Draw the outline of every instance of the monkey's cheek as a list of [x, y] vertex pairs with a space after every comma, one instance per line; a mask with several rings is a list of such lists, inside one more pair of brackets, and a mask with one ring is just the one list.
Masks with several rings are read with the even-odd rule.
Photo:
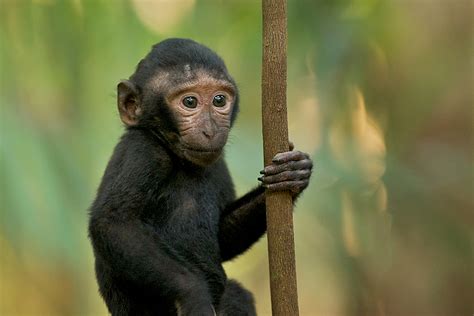
[[191, 162], [197, 165], [202, 167], [207, 166], [213, 163], [218, 160], [221, 155], [222, 151], [208, 151], [210, 152], [204, 151], [184, 150], [183, 154], [186, 159]]

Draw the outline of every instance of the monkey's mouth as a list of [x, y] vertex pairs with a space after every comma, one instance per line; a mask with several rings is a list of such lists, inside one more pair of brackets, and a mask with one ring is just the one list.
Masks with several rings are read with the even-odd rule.
[[187, 147], [185, 147], [184, 150], [192, 152], [200, 153], [204, 153], [204, 154], [208, 153], [209, 154], [215, 153], [219, 153], [223, 150], [221, 149], [199, 149]]
[[218, 149], [211, 149], [197, 148], [183, 147], [183, 153], [186, 159], [198, 165], [204, 166], [212, 163], [216, 161], [220, 156], [222, 152], [222, 148]]

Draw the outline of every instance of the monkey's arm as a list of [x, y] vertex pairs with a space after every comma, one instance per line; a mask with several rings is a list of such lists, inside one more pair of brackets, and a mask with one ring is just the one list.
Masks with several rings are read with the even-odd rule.
[[177, 302], [181, 311], [185, 314], [213, 315], [211, 297], [206, 283], [193, 273], [181, 265], [167, 254], [166, 250], [157, 241], [157, 236], [145, 227], [140, 220], [121, 220], [101, 217], [91, 220], [89, 229], [91, 238], [93, 242], [96, 255], [106, 259], [115, 270], [115, 272], [131, 282], [144, 285], [151, 292], [167, 297]]
[[239, 199], [228, 205], [222, 213], [219, 231], [219, 241], [222, 261], [226, 261], [231, 259], [245, 251], [265, 233], [266, 227], [265, 199], [263, 186], [259, 186]]
[[219, 240], [222, 260], [225, 261], [231, 259], [245, 251], [265, 233], [266, 229], [265, 199], [264, 192], [265, 188], [271, 191], [290, 191], [294, 201], [307, 186], [310, 178], [312, 167], [312, 162], [308, 155], [299, 151], [290, 151], [275, 155], [271, 164], [261, 172], [262, 176], [259, 180], [262, 181], [262, 185], [227, 206], [221, 215], [221, 219], [219, 233]]

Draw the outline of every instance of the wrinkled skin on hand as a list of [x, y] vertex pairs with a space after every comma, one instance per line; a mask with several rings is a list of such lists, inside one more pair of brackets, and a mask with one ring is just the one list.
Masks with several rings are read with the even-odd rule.
[[276, 154], [272, 160], [272, 164], [268, 165], [260, 173], [263, 175], [257, 179], [262, 182], [262, 186], [271, 191], [290, 191], [293, 197], [297, 196], [308, 186], [312, 171], [313, 164], [308, 154], [300, 151], [293, 151], [294, 146], [290, 141], [290, 151]]

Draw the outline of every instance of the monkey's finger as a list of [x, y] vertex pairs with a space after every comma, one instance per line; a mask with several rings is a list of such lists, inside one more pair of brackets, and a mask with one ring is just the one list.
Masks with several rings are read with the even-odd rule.
[[267, 176], [263, 176], [261, 177], [261, 181], [265, 184], [269, 184], [288, 181], [291, 181], [307, 179], [309, 178], [311, 174], [311, 170], [309, 169], [303, 169], [299, 170], [286, 171], [273, 175]]
[[309, 181], [307, 180], [299, 180], [297, 181], [288, 181], [271, 184], [263, 184], [264, 187], [270, 191], [290, 191], [295, 193], [299, 193], [300, 192], [308, 186]]
[[296, 161], [305, 159], [309, 159], [309, 155], [300, 151], [289, 151], [287, 152], [279, 153], [274, 156], [272, 160], [272, 162], [280, 164], [285, 162], [292, 161]]
[[309, 159], [305, 159], [303, 160], [296, 161], [292, 161], [282, 164], [273, 164], [265, 167], [260, 173], [265, 175], [266, 176], [275, 174], [280, 173], [284, 171], [301, 170], [307, 169], [311, 170], [313, 166], [313, 162]]

